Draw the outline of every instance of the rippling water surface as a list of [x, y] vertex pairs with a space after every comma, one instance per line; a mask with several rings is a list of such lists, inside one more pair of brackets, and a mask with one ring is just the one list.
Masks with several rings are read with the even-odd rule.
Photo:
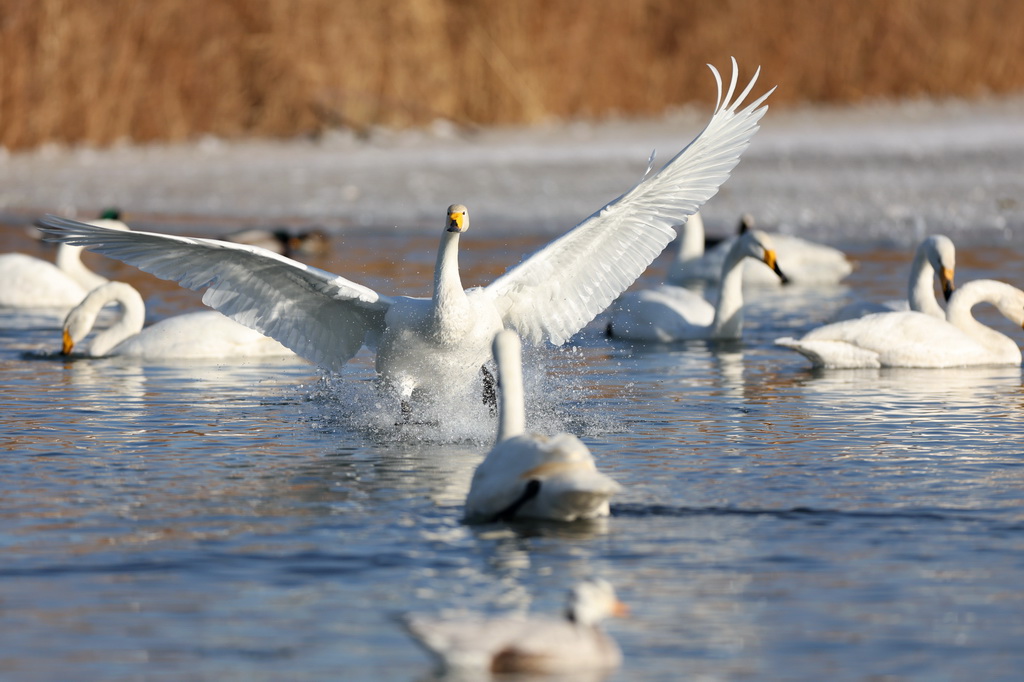
[[[361, 354], [342, 378], [328, 378], [300, 361], [189, 364], [57, 359], [60, 317], [3, 312], [0, 318], [0, 548], [0, 676], [13, 679], [429, 680], [432, 664], [395, 622], [403, 612], [560, 610], [566, 589], [584, 576], [604, 576], [614, 583], [633, 615], [607, 624], [626, 656], [612, 680], [1012, 680], [1024, 671], [1024, 401], [1020, 368], [811, 372], [802, 356], [771, 346], [774, 337], [806, 331], [849, 300], [897, 298], [904, 290], [910, 254], [882, 245], [854, 252], [861, 266], [843, 287], [751, 293], [744, 342], [641, 347], [605, 339], [595, 322], [566, 349], [531, 355], [528, 379], [533, 426], [574, 431], [591, 447], [601, 467], [625, 486], [606, 522], [584, 525], [535, 524], [468, 527], [459, 522], [468, 479], [493, 438], [494, 422], [470, 410], [454, 430], [420, 426], [396, 430], [369, 387], [371, 359]], [[386, 292], [427, 293], [435, 238], [345, 236], [319, 265]], [[468, 236], [462, 258], [466, 284], [484, 283], [543, 241], [525, 236], [508, 242]], [[143, 288], [153, 319], [197, 306], [198, 296], [90, 255], [90, 265]], [[1019, 250], [960, 247], [958, 281], [989, 274], [1024, 283]], [[7, 231], [4, 250], [47, 250]], [[653, 284], [664, 270], [664, 257], [645, 278]]]

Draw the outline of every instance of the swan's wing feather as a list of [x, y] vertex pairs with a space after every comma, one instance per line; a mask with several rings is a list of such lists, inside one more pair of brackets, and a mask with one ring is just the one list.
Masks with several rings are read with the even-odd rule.
[[673, 226], [681, 223], [717, 192], [749, 143], [767, 107], [762, 105], [772, 89], [740, 111], [739, 107], [755, 83], [759, 70], [737, 99], [733, 100], [738, 69], [733, 59], [733, 79], [726, 97], [722, 98], [722, 80], [714, 66], [710, 67], [718, 83], [719, 101], [711, 120], [702, 132], [659, 171], [644, 178], [634, 188], [592, 215], [579, 225], [504, 274], [487, 287], [506, 325], [534, 344], [546, 339], [557, 345], [566, 341], [627, 289], [675, 236]]
[[317, 364], [336, 371], [360, 349], [368, 332], [379, 332], [391, 300], [367, 288], [325, 271], [292, 260], [261, 248], [209, 239], [193, 238], [136, 231], [118, 231], [53, 216], [45, 216], [38, 225], [53, 239], [80, 246], [135, 266], [160, 278], [175, 281], [186, 288], [204, 291], [203, 302], [240, 323], [275, 339], [301, 356]]

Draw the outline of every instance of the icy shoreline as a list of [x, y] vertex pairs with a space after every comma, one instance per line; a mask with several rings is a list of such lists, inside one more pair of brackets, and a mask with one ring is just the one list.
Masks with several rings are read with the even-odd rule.
[[[364, 140], [339, 131], [315, 140], [229, 142], [212, 139], [177, 145], [121, 146], [102, 150], [52, 147], [21, 154], [0, 152], [0, 223], [24, 224], [43, 211], [86, 216], [104, 206], [121, 206], [134, 224], [158, 230], [213, 232], [240, 224], [319, 225], [335, 233], [366, 226], [415, 231], [441, 221], [444, 207], [453, 202], [467, 203], [481, 228], [552, 233], [568, 228], [633, 185], [643, 173], [650, 151], [657, 150], [657, 168], [697, 134], [710, 112], [691, 108], [656, 120], [556, 124], [541, 127], [462, 131], [441, 123], [426, 131], [377, 131]], [[958, 240], [987, 243], [1024, 240], [1024, 97], [980, 101], [910, 102], [839, 109], [771, 109], [732, 178], [706, 207], [705, 216], [710, 232], [727, 232], [742, 212], [752, 212], [765, 227], [837, 243], [914, 242], [923, 232], [946, 232]]]

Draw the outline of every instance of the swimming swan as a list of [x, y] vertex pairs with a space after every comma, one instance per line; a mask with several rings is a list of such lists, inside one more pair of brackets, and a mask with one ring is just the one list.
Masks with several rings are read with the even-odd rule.
[[1024, 291], [1005, 283], [982, 279], [966, 283], [953, 292], [949, 300], [945, 320], [920, 312], [913, 311], [878, 313], [855, 319], [832, 323], [813, 330], [800, 339], [782, 338], [776, 340], [777, 344], [797, 351], [809, 358], [815, 367], [834, 368], [920, 367], [937, 368], [988, 365], [1020, 365], [1021, 351], [1013, 339], [977, 321], [970, 312], [974, 305], [985, 302], [995, 305], [1002, 315], [1018, 325], [1024, 325]]
[[494, 618], [474, 614], [458, 619], [445, 619], [416, 615], [405, 615], [403, 622], [408, 631], [438, 662], [441, 668], [450, 672], [485, 673], [579, 674], [585, 671], [611, 670], [621, 665], [622, 655], [614, 640], [599, 627], [600, 621], [611, 616], [625, 616], [629, 611], [618, 599], [612, 586], [606, 580], [590, 580], [577, 585], [570, 594], [565, 617], [560, 619], [512, 615]]
[[955, 247], [951, 239], [943, 235], [931, 235], [923, 240], [916, 249], [908, 281], [907, 300], [890, 301], [883, 303], [862, 302], [852, 303], [843, 307], [836, 316], [835, 320], [847, 320], [873, 313], [909, 310], [922, 312], [940, 319], [945, 319], [946, 313], [935, 297], [934, 280], [937, 276], [944, 300], [948, 301], [954, 289], [955, 263]]
[[[731, 246], [744, 233], [754, 228], [754, 217], [745, 213], [740, 220], [739, 235], [723, 241], [705, 252], [705, 245], [703, 221], [690, 219], [682, 228], [683, 236], [676, 257], [670, 266], [666, 281], [670, 284], [681, 286], [703, 283], [716, 283], [721, 279], [722, 265]], [[799, 285], [836, 284], [852, 272], [853, 265], [841, 250], [790, 235], [772, 233], [772, 239], [779, 258], [786, 266], [787, 282]], [[781, 280], [762, 264], [750, 261], [743, 265], [743, 283], [747, 285], [779, 285]]]
[[548, 436], [526, 433], [520, 341], [514, 331], [502, 330], [494, 339], [493, 351], [498, 369], [500, 411], [497, 442], [475, 471], [465, 505], [465, 514], [468, 521], [489, 522], [522, 518], [538, 518], [565, 521], [603, 517], [609, 514], [609, 498], [621, 489], [617, 483], [597, 470], [592, 456], [586, 445], [573, 435], [564, 433]]
[[784, 276], [777, 262], [772, 240], [766, 233], [755, 230], [745, 233], [733, 242], [722, 264], [721, 285], [717, 302], [714, 306], [695, 291], [667, 284], [653, 289], [624, 293], [613, 305], [608, 330], [609, 335], [618, 338], [637, 341], [664, 342], [699, 339], [720, 340], [741, 338], [743, 322], [743, 262], [749, 258], [763, 263], [783, 282], [788, 275], [788, 265]]
[[113, 325], [97, 333], [84, 354], [89, 357], [125, 356], [147, 359], [227, 358], [242, 357], [282, 356], [293, 354], [278, 342], [233, 321], [216, 311], [207, 310], [179, 315], [162, 320], [144, 329], [145, 305], [137, 290], [124, 282], [109, 282], [91, 291], [80, 304], [70, 311], [64, 321], [62, 353], [68, 355], [92, 330], [99, 312], [107, 303], [114, 302], [121, 304], [121, 313]]
[[[737, 109], [756, 83], [757, 74], [735, 99], [738, 71], [733, 59], [733, 77], [705, 130], [657, 173], [648, 173], [636, 186], [484, 288], [462, 289], [457, 260], [459, 237], [470, 227], [467, 207], [456, 204], [449, 207], [436, 261], [433, 297], [426, 299], [384, 295], [341, 277], [254, 247], [212, 240], [138, 232], [118, 233], [51, 216], [42, 221], [51, 237], [95, 250], [192, 289], [206, 289], [203, 302], [236, 320], [274, 338], [309, 361], [337, 371], [365, 344], [377, 347], [376, 364], [379, 377], [405, 403], [414, 393], [437, 396], [440, 392], [479, 384], [482, 365], [490, 358], [493, 335], [504, 327], [515, 329], [528, 342], [562, 344], [598, 314], [641, 273], [675, 235], [673, 228], [715, 194], [749, 143], [766, 108], [762, 104], [770, 91], [743, 109]], [[718, 71], [711, 67], [721, 95], [722, 81]]]
[[[58, 245], [55, 264], [42, 259], [19, 253], [0, 254], [0, 307], [21, 308], [69, 308], [79, 303], [91, 289], [109, 281], [88, 269], [81, 260], [82, 247], [63, 243]], [[112, 210], [104, 212], [101, 218], [88, 224], [127, 231], [129, 227], [119, 220], [117, 212]]]

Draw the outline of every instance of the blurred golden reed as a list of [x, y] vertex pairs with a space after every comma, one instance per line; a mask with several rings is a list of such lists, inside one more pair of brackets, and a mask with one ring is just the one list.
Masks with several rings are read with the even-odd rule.
[[867, 98], [922, 96], [974, 96], [1024, 90], [1024, 3], [1014, 0], [63, 0], [0, 0], [0, 145], [19, 150], [49, 141], [106, 144], [125, 138], [132, 141], [179, 140], [207, 133], [225, 137], [310, 135], [329, 127], [408, 126], [443, 118], [462, 124], [529, 123], [551, 118], [657, 114], [670, 106], [713, 99], [714, 90], [705, 63], [714, 63], [728, 77], [728, 56], [737, 56], [745, 80], [760, 63], [764, 86], [780, 85], [771, 102], [851, 102]]

